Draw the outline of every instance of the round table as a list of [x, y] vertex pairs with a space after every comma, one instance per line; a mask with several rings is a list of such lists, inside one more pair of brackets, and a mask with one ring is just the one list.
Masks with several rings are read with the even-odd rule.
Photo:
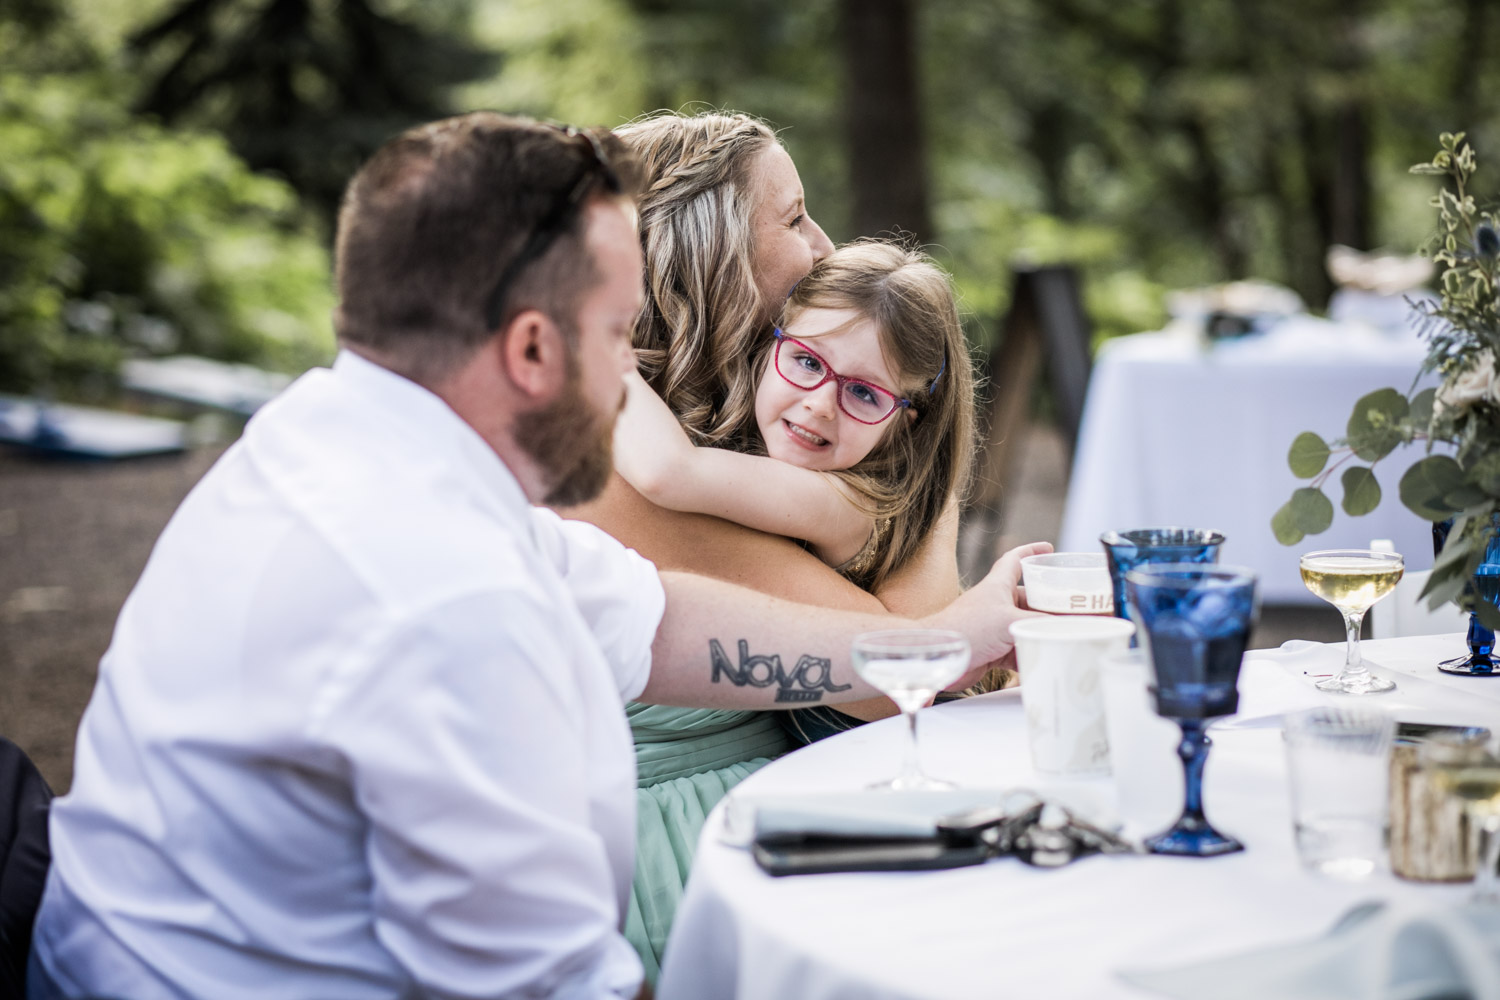
[[[745, 848], [723, 843], [724, 805], [709, 817], [674, 928], [657, 994], [663, 1000], [773, 1000], [1023, 998], [1098, 998], [1147, 996], [1116, 977], [1117, 970], [1165, 968], [1321, 935], [1351, 906], [1374, 897], [1460, 901], [1469, 887], [1410, 883], [1381, 871], [1361, 882], [1341, 882], [1310, 874], [1295, 858], [1281, 731], [1272, 716], [1259, 725], [1238, 716], [1234, 726], [1215, 727], [1205, 781], [1205, 805], [1215, 826], [1245, 843], [1245, 852], [1213, 859], [1180, 859], [1152, 856], [1090, 857], [1056, 870], [1031, 868], [1010, 857], [952, 871], [769, 877], [757, 867]], [[920, 725], [923, 763], [930, 773], [970, 786], [1112, 795], [1110, 778], [1043, 781], [1029, 766], [1020, 692], [1009, 690], [924, 710]], [[1500, 726], [1500, 679], [1449, 677], [1433, 665], [1463, 649], [1462, 635], [1367, 641], [1364, 656], [1400, 687], [1377, 702], [1403, 720]], [[902, 750], [903, 722], [898, 718], [867, 725], [793, 753], [756, 773], [736, 790], [735, 797], [854, 791], [895, 772]], [[1301, 680], [1338, 669], [1343, 644], [1290, 643], [1282, 649], [1249, 654]]]

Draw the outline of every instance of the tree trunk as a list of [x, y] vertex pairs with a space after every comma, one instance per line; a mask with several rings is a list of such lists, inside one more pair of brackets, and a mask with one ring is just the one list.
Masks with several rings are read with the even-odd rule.
[[847, 126], [852, 196], [851, 224], [856, 235], [873, 235], [901, 229], [925, 243], [934, 237], [928, 201], [925, 147], [916, 66], [913, 5], [910, 0], [839, 0], [840, 34], [844, 52]]

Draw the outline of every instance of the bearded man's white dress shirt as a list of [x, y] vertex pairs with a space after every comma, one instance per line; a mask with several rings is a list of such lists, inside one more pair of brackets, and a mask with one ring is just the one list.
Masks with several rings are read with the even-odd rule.
[[330, 370], [312, 371], [261, 412], [173, 516], [122, 613], [80, 730], [72, 791], [53, 806], [53, 866], [36, 929], [36, 957], [65, 993], [129, 998], [604, 997], [635, 995], [640, 963], [618, 931], [631, 884], [636, 767], [622, 703], [642, 692], [665, 597], [653, 566], [596, 529], [532, 508], [499, 457], [434, 394], [347, 351]]

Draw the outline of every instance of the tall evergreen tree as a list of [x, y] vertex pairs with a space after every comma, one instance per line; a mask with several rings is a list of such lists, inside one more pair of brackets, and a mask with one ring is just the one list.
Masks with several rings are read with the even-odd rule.
[[361, 161], [391, 135], [412, 124], [449, 113], [448, 88], [491, 73], [498, 57], [477, 47], [458, 32], [383, 12], [370, 0], [181, 0], [159, 19], [139, 30], [129, 42], [146, 79], [136, 108], [169, 124], [201, 124], [220, 129], [253, 168], [279, 173], [331, 220], [345, 182]]

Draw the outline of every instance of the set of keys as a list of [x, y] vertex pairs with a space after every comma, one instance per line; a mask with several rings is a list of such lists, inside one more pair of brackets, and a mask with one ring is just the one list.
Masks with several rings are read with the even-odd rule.
[[1015, 856], [1025, 863], [1038, 867], [1055, 868], [1092, 854], [1141, 854], [1141, 847], [1119, 835], [1080, 818], [1059, 803], [1047, 801], [1029, 792], [1015, 792], [1000, 805], [980, 807], [945, 817], [937, 823], [940, 833], [955, 840], [976, 840], [983, 845], [989, 857]]

